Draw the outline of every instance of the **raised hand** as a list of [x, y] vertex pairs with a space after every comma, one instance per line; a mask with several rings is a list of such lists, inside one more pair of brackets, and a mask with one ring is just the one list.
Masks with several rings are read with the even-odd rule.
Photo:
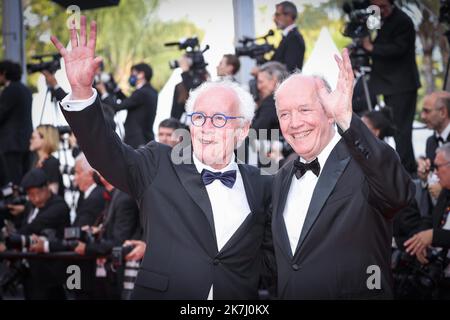
[[353, 93], [354, 75], [347, 48], [342, 50], [342, 59], [335, 55], [335, 59], [339, 68], [339, 75], [336, 89], [331, 93], [328, 92], [322, 80], [316, 78], [316, 85], [319, 95], [320, 100], [327, 113], [334, 118], [336, 122], [343, 131], [347, 130], [350, 126], [352, 115], [352, 99]]
[[100, 66], [102, 60], [101, 57], [95, 57], [96, 36], [97, 30], [95, 21], [91, 22], [89, 41], [87, 42], [86, 17], [81, 15], [80, 34], [78, 39], [75, 24], [70, 31], [72, 50], [68, 51], [55, 36], [50, 37], [53, 43], [63, 58], [65, 63], [66, 74], [71, 87], [73, 100], [82, 100], [90, 98], [92, 95], [92, 85], [96, 71]]

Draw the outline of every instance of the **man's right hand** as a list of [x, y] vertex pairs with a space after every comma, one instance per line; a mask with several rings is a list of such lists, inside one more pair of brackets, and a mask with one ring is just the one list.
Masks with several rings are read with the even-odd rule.
[[134, 246], [133, 250], [125, 257], [126, 262], [127, 261], [136, 261], [142, 259], [145, 253], [146, 247], [146, 243], [142, 241], [136, 240], [126, 240], [123, 245], [124, 246]]
[[431, 164], [429, 159], [422, 157], [417, 160], [418, 167], [417, 168], [417, 172], [419, 179], [423, 181], [423, 182], [427, 182], [428, 176], [430, 172], [430, 170]]
[[86, 26], [86, 17], [81, 15], [80, 35], [78, 40], [77, 35], [77, 31], [74, 24], [70, 30], [71, 45], [72, 47], [71, 51], [67, 51], [65, 47], [61, 43], [55, 36], [50, 37], [53, 43], [63, 58], [65, 63], [66, 74], [71, 87], [71, 100], [84, 100], [89, 99], [92, 95], [92, 85], [96, 71], [100, 66], [102, 60], [101, 57], [95, 57], [96, 35], [96, 25], [95, 21], [91, 21], [91, 25], [89, 41], [87, 41]]
[[52, 73], [47, 70], [43, 70], [42, 73], [44, 75], [46, 82], [47, 86], [50, 88], [55, 88], [57, 86], [57, 82], [55, 77], [53, 73]]

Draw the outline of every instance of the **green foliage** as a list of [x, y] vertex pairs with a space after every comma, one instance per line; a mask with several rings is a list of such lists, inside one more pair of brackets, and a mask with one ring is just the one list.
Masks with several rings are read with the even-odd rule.
[[[181, 38], [196, 35], [202, 37], [204, 33], [191, 22], [185, 20], [166, 22], [159, 21], [155, 13], [158, 7], [158, 0], [121, 0], [119, 6], [104, 8], [82, 12], [90, 20], [95, 19], [98, 25], [97, 46], [97, 54], [103, 57], [105, 64], [106, 70], [112, 72], [116, 80], [122, 88], [128, 88], [127, 80], [129, 75], [130, 67], [136, 63], [145, 62], [150, 64], [154, 70], [154, 76], [151, 82], [157, 89], [161, 88], [167, 80], [171, 73], [167, 61], [179, 58], [182, 53], [176, 49], [163, 47], [164, 42], [175, 41]], [[27, 62], [34, 54], [57, 52], [49, 40], [50, 33], [56, 35], [64, 45], [69, 42], [69, 34], [66, 23], [69, 16], [63, 8], [47, 0], [24, 0], [24, 11], [29, 10], [39, 18], [36, 26], [26, 28], [26, 52]], [[34, 75], [29, 78], [30, 85], [34, 85], [38, 75]]]

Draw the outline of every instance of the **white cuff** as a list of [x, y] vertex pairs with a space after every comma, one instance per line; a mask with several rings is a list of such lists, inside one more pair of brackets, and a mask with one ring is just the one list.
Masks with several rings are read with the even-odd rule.
[[108, 92], [105, 92], [105, 93], [101, 95], [101, 99], [103, 100], [109, 96]]
[[49, 253], [50, 251], [49, 245], [49, 241], [47, 240], [45, 240], [44, 243], [44, 251], [45, 253]]
[[81, 111], [83, 110], [94, 103], [97, 97], [97, 91], [92, 88], [93, 95], [88, 99], [84, 100], [71, 100], [72, 98], [72, 92], [69, 92], [65, 98], [61, 101], [61, 105], [64, 110], [69, 111]]

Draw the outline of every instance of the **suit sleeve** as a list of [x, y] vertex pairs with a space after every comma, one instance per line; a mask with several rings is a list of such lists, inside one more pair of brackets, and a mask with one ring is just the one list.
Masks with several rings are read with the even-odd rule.
[[83, 151], [92, 167], [99, 171], [110, 183], [119, 189], [131, 195], [135, 198], [139, 198], [147, 186], [150, 184], [157, 172], [159, 163], [159, 143], [152, 142], [143, 147], [136, 150], [122, 142], [112, 128], [105, 120], [100, 100], [97, 97], [94, 103], [80, 111], [67, 111], [62, 107], [62, 111], [76, 137], [80, 147]]
[[277, 121], [278, 121], [276, 113], [275, 106], [273, 105], [269, 102], [264, 101], [259, 108], [258, 116], [254, 118], [252, 125], [252, 128], [256, 130], [263, 129], [272, 129], [273, 123]]
[[371, 55], [386, 58], [398, 58], [404, 56], [415, 44], [415, 39], [416, 35], [414, 27], [411, 21], [405, 19], [402, 23], [398, 23], [394, 30], [395, 34], [393, 37], [394, 39], [388, 42], [382, 43], [374, 42], [374, 47]]
[[411, 179], [401, 164], [399, 158], [394, 149], [373, 135], [359, 117], [353, 114], [350, 127], [342, 136], [353, 158], [359, 165], [365, 176], [367, 182], [369, 186], [368, 201], [372, 207], [377, 208], [380, 213], [387, 218], [392, 218], [398, 211], [412, 203], [415, 195], [415, 186]]
[[122, 110], [130, 110], [138, 107], [143, 105], [144, 104], [142, 94], [143, 93], [139, 91], [141, 90], [135, 90], [130, 97], [125, 99], [119, 104], [116, 103], [111, 95], [110, 95], [106, 98], [104, 102], [113, 107], [116, 112]]

